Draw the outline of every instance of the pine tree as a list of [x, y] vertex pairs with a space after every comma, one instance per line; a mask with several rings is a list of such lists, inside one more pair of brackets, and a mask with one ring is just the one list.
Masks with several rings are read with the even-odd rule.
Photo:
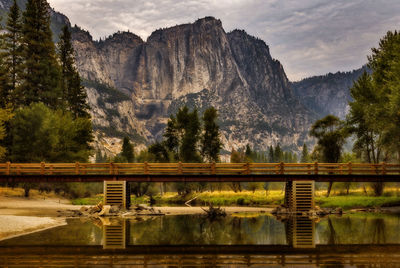
[[273, 163], [275, 162], [274, 151], [272, 145], [269, 147], [269, 151], [268, 155], [269, 157], [268, 161], [269, 163]]
[[174, 158], [176, 159], [178, 158], [179, 146], [179, 135], [177, 127], [177, 122], [176, 118], [172, 115], [171, 115], [169, 120], [168, 120], [164, 135], [162, 136], [165, 138], [164, 143], [168, 150], [174, 154]]
[[201, 160], [200, 156], [197, 149], [200, 136], [201, 125], [199, 119], [197, 110], [195, 109], [191, 112], [188, 111], [190, 110], [185, 106], [178, 110], [177, 117], [177, 127], [178, 131], [182, 137], [180, 141], [179, 156], [179, 160], [186, 162], [200, 162]]
[[9, 77], [9, 94], [10, 92], [9, 100], [11, 104], [15, 107], [21, 106], [21, 101], [23, 98], [23, 94], [21, 94], [19, 86], [20, 86], [22, 77], [22, 65], [23, 61], [22, 56], [22, 31], [21, 12], [17, 3], [16, 0], [14, 0], [13, 4], [10, 8], [6, 25], [6, 29], [7, 31], [4, 35], [5, 62], [5, 66], [8, 71]]
[[57, 62], [55, 50], [55, 46], [52, 40], [52, 33], [50, 27], [50, 16], [49, 12], [50, 8], [46, 0], [28, 0], [26, 4], [26, 9], [23, 14], [22, 35], [23, 44], [24, 74], [22, 88], [25, 98], [24, 105], [28, 105], [33, 102], [42, 102], [52, 108], [56, 108], [59, 104], [61, 97], [59, 82], [60, 80], [60, 68]]
[[217, 162], [219, 159], [219, 153], [222, 147], [222, 144], [220, 140], [220, 136], [219, 127], [216, 122], [218, 115], [216, 108], [211, 107], [206, 110], [203, 115], [204, 131], [201, 140], [202, 145], [201, 152], [202, 155], [205, 160], [210, 162], [212, 161]]
[[274, 153], [274, 162], [281, 162], [283, 159], [283, 151], [281, 149], [280, 144], [279, 142], [275, 148]]
[[[6, 108], [8, 105], [9, 101], [10, 91], [8, 75], [8, 71], [5, 64], [6, 60], [6, 53], [2, 50], [4, 50], [4, 34], [3, 34], [1, 35], [0, 36], [0, 108]], [[0, 32], [2, 29], [1, 24], [0, 26]]]
[[61, 87], [63, 103], [65, 104], [67, 109], [76, 117], [87, 117], [90, 115], [88, 113], [89, 107], [87, 103], [87, 96], [86, 92], [84, 88], [81, 84], [81, 80], [78, 72], [75, 67], [74, 52], [73, 47], [71, 41], [71, 33], [68, 26], [64, 26], [60, 35], [60, 40], [58, 44], [58, 54], [61, 65]]
[[125, 137], [123, 140], [122, 150], [120, 155], [126, 159], [128, 163], [132, 163], [134, 160], [134, 150], [133, 146], [130, 141], [128, 137]]
[[303, 163], [308, 163], [310, 160], [310, 158], [307, 146], [304, 142], [301, 156], [301, 158], [300, 162]]

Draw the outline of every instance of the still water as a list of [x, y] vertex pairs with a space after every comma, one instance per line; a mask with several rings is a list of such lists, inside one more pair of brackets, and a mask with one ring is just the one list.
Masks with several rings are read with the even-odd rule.
[[67, 219], [67, 225], [7, 240], [0, 242], [0, 266], [42, 267], [44, 263], [50, 266], [62, 264], [61, 267], [124, 267], [131, 266], [166, 267], [189, 266], [260, 266], [281, 267], [285, 266], [314, 267], [394, 267], [400, 267], [400, 216], [379, 214], [351, 214], [340, 216], [332, 216], [318, 220], [312, 220], [307, 218], [279, 219], [267, 214], [238, 214], [212, 221], [200, 215], [169, 216], [128, 219], [104, 219], [100, 220], [76, 219]]

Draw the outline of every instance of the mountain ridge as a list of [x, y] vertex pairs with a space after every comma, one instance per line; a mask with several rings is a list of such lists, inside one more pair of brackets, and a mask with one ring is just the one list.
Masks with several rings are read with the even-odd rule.
[[[343, 117], [349, 97], [348, 88], [350, 76], [354, 79], [357, 75], [347, 74], [337, 80], [347, 81], [330, 88], [324, 84], [322, 75], [319, 80], [313, 77], [297, 82], [290, 82], [281, 63], [272, 57], [269, 47], [265, 41], [237, 29], [226, 33], [220, 20], [210, 17], [201, 18], [194, 22], [155, 30], [145, 41], [131, 32], [117, 32], [104, 39], [94, 40], [89, 32], [76, 26], [72, 27], [67, 17], [51, 9], [52, 26], [55, 36], [63, 24], [71, 27], [76, 57], [76, 64], [87, 90], [96, 140], [95, 147], [111, 155], [119, 152], [122, 136], [128, 136], [136, 142], [138, 149], [162, 138], [162, 132], [170, 114], [174, 114], [181, 105], [187, 105], [200, 111], [212, 105], [219, 110], [224, 151], [229, 151], [249, 144], [258, 150], [266, 150], [271, 145], [281, 144], [284, 149], [298, 152], [304, 143], [312, 145], [313, 141], [308, 135], [309, 128], [314, 121], [329, 112]], [[0, 0], [3, 5], [11, 0]]]

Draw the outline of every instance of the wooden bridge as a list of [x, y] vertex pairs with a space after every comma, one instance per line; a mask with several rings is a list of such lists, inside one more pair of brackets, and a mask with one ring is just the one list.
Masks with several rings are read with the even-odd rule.
[[260, 245], [214, 246], [210, 245], [194, 246], [142, 246], [130, 246], [123, 250], [104, 249], [100, 246], [0, 246], [0, 267], [40, 268], [47, 267], [69, 267], [73, 268], [84, 267], [193, 267], [218, 267], [223, 266], [258, 267], [378, 267], [397, 267], [400, 262], [400, 245], [319, 245], [312, 249], [298, 249], [288, 246], [268, 245], [264, 246]]
[[199, 182], [203, 181], [214, 182], [257, 181], [278, 181], [285, 182], [289, 180], [310, 180], [322, 182], [327, 181], [360, 181], [364, 182], [371, 181], [400, 181], [400, 164], [390, 164], [384, 163], [376, 164], [354, 163], [256, 163], [148, 163], [45, 163], [8, 163], [0, 163], [0, 182], [100, 182], [108, 180], [140, 182], [138, 181], [155, 182]]
[[385, 163], [375, 164], [353, 163], [233, 163], [111, 163], [8, 163], [0, 163], [0, 182], [99, 182], [104, 182], [104, 188], [105, 204], [121, 204], [125, 206], [129, 206], [130, 195], [128, 186], [130, 182], [268, 182], [273, 181], [286, 182], [285, 204], [294, 211], [308, 211], [314, 207], [314, 183], [331, 181], [344, 182], [391, 182], [400, 181], [400, 164], [391, 164]]

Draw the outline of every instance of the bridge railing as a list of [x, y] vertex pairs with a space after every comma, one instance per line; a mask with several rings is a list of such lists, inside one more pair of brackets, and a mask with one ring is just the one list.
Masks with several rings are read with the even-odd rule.
[[393, 164], [381, 163], [377, 164], [359, 163], [272, 163], [173, 163], [71, 163], [8, 163], [0, 163], [0, 175], [136, 175], [157, 175], [161, 174], [170, 175], [221, 175], [225, 174], [230, 175], [261, 175], [265, 174], [310, 175], [389, 175], [396, 175], [400, 174], [400, 164]]

